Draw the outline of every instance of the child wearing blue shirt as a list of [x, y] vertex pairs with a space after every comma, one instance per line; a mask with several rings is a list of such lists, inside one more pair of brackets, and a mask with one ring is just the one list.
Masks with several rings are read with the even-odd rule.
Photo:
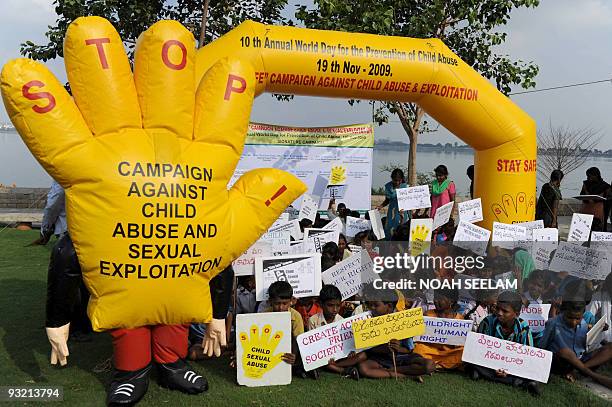
[[[358, 368], [361, 376], [370, 378], [415, 377], [419, 382], [423, 382], [421, 376], [433, 373], [435, 370], [435, 363], [431, 360], [423, 357], [413, 352], [414, 346], [412, 338], [408, 338], [400, 340], [392, 339], [389, 343], [376, 346], [366, 351], [367, 360], [360, 362]], [[376, 317], [393, 313], [396, 307], [398, 299], [397, 292], [390, 290], [383, 296], [389, 300], [374, 300], [371, 297], [366, 303], [368, 308], [372, 313], [372, 317]], [[393, 357], [397, 368], [397, 374], [394, 368]]]
[[590, 327], [584, 318], [585, 308], [590, 296], [583, 295], [584, 291], [581, 287], [582, 282], [578, 281], [571, 285], [576, 286], [576, 290], [569, 290], [568, 295], [564, 296], [561, 305], [561, 313], [554, 318], [548, 320], [539, 347], [553, 352], [552, 371], [562, 375], [571, 382], [575, 381], [574, 370], [575, 370], [612, 390], [612, 378], [593, 371], [598, 367], [612, 361], [612, 344], [607, 343], [602, 347], [592, 352], [586, 352], [586, 341], [587, 333]]
[[[492, 315], [487, 316], [480, 324], [477, 332], [490, 336], [508, 341], [530, 346], [533, 346], [533, 338], [527, 322], [519, 318], [522, 306], [522, 297], [517, 291], [504, 291], [499, 294], [495, 311]], [[536, 382], [534, 381], [507, 374], [504, 370], [497, 370], [477, 365], [469, 365], [468, 369], [471, 373], [472, 379], [477, 380], [481, 377], [497, 382], [511, 385], [515, 387], [524, 387], [532, 394], [536, 396], [540, 395], [541, 391]]]

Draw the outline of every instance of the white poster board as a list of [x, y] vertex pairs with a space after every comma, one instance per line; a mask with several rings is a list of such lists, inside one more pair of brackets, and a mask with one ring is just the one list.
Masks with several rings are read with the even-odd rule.
[[271, 284], [276, 281], [286, 281], [290, 283], [293, 288], [293, 296], [297, 298], [318, 295], [322, 286], [321, 281], [321, 262], [319, 253], [307, 253], [309, 254], [255, 258], [255, 265], [256, 293], [256, 301], [263, 301], [268, 299], [268, 289]]
[[594, 216], [587, 214], [573, 213], [567, 240], [569, 242], [583, 242], [588, 241], [589, 236]]
[[534, 333], [538, 333], [543, 331], [550, 312], [551, 304], [537, 304], [533, 303], [521, 309], [520, 318], [527, 322], [531, 331]]
[[318, 199], [316, 199], [312, 196], [308, 194], [303, 194], [302, 205], [301, 203], [300, 211], [298, 217], [298, 221], [305, 219], [309, 219], [314, 223], [317, 214], [318, 208]]
[[[587, 333], [586, 345], [587, 345], [586, 351], [590, 352], [600, 347], [600, 344], [603, 339], [604, 335], [604, 327], [606, 323], [607, 318], [607, 314], [603, 314], [602, 316], [593, 326]], [[612, 329], [610, 326], [608, 329]]]
[[452, 201], [442, 206], [437, 209], [434, 215], [433, 222], [433, 228], [434, 230], [446, 224], [450, 219], [454, 205], [454, 201]]
[[255, 259], [258, 257], [268, 257], [272, 256], [272, 248], [270, 244], [265, 242], [257, 242], [249, 248], [232, 263], [235, 277], [255, 274]]
[[384, 240], [386, 236], [385, 235], [384, 227], [382, 223], [382, 218], [380, 213], [377, 209], [372, 210], [368, 211], [373, 232], [379, 240]]
[[533, 230], [533, 237], [532, 258], [533, 258], [537, 269], [548, 270], [552, 252], [557, 249], [558, 239], [558, 229], [554, 228], [544, 228], [542, 229], [537, 229]]
[[463, 351], [462, 361], [497, 370], [501, 369], [512, 375], [537, 381], [547, 383], [549, 377], [552, 360], [552, 352], [545, 350], [504, 340], [478, 333], [470, 332], [467, 337]]
[[356, 350], [352, 327], [353, 322], [371, 318], [370, 312], [366, 312], [342, 320], [334, 323], [328, 324], [314, 330], [305, 332], [297, 337], [297, 343], [300, 350], [300, 354], [302, 359], [304, 370], [309, 371], [327, 365], [332, 358], [337, 361], [346, 357], [352, 352]]
[[410, 210], [426, 208], [431, 208], [431, 202], [429, 188], [427, 185], [402, 188], [396, 189], [399, 210], [400, 208], [406, 211]]
[[592, 231], [591, 234], [591, 238], [590, 247], [596, 249], [608, 251], [612, 248], [612, 233], [608, 232], [600, 232]]
[[453, 245], [469, 250], [481, 256], [486, 256], [486, 251], [491, 232], [486, 229], [465, 221], [460, 221], [455, 234], [453, 242]]
[[567, 272], [571, 275], [588, 280], [605, 280], [611, 269], [611, 264], [612, 257], [609, 252], [599, 250], [580, 246], [570, 242], [560, 242], [551, 262], [549, 269], [556, 272]]
[[463, 221], [469, 223], [473, 223], [478, 222], [483, 220], [482, 203], [480, 198], [474, 199], [458, 203], [458, 211], [459, 221]]
[[493, 222], [492, 241], [492, 245], [510, 250], [517, 246], [518, 242], [526, 239], [526, 228], [515, 224], [508, 224], [497, 222]]
[[344, 226], [340, 217], [336, 217], [331, 221], [324, 226], [323, 225], [322, 229], [327, 230], [335, 230], [339, 232], [337, 233], [343, 233], [344, 229]]
[[358, 218], [350, 216], [346, 216], [346, 237], [353, 237], [359, 232], [371, 230], [371, 224], [369, 220], [365, 219]]
[[306, 228], [304, 231], [304, 249], [306, 252], [317, 253], [321, 253], [324, 245], [329, 242], [333, 242], [337, 244], [339, 239], [339, 232], [336, 230], [331, 230], [311, 228]]
[[413, 338], [415, 342], [423, 342], [447, 345], [464, 345], [468, 333], [472, 331], [473, 325], [473, 320], [466, 320], [439, 318], [424, 316], [426, 330], [425, 334]]
[[364, 284], [368, 284], [378, 278], [377, 274], [373, 270], [373, 263], [371, 258], [365, 250], [361, 250], [330, 268], [326, 270], [322, 273], [322, 279], [324, 284], [330, 284], [335, 286], [341, 291], [343, 301], [358, 293]]
[[276, 223], [268, 229], [269, 232], [288, 231], [293, 239], [297, 240], [301, 240], [303, 237], [299, 223], [298, 219], [294, 219], [294, 220], [283, 222]]
[[236, 336], [237, 340], [236, 353], [237, 380], [238, 384], [252, 387], [291, 384], [291, 366], [280, 359], [282, 354], [291, 352], [291, 317], [289, 312], [271, 312], [266, 313], [240, 314], [236, 316]]

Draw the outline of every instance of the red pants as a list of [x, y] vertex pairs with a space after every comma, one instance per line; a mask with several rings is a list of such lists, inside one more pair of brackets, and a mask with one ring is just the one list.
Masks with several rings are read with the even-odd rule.
[[110, 332], [113, 339], [114, 357], [114, 364], [116, 369], [127, 371], [133, 371], [141, 369], [148, 365], [151, 361], [151, 352], [157, 363], [163, 364], [176, 362], [180, 358], [185, 358], [187, 354], [188, 342], [188, 325], [156, 325], [140, 327], [133, 329], [117, 329]]

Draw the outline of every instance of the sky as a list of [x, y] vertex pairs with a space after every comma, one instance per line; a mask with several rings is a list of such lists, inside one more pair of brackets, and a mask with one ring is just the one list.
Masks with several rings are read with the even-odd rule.
[[[507, 42], [497, 50], [516, 59], [534, 62], [541, 68], [536, 80], [536, 89], [607, 79], [611, 82], [559, 90], [511, 96], [513, 100], [535, 120], [540, 130], [545, 131], [551, 122], [554, 126], [569, 126], [575, 129], [592, 128], [601, 132], [600, 150], [612, 149], [612, 44], [612, 0], [542, 0], [536, 9], [519, 9], [514, 11], [508, 25], [502, 29], [508, 33]], [[255, 101], [251, 121], [300, 126], [325, 126], [371, 122], [371, 106], [365, 102], [350, 107], [345, 100], [308, 97], [297, 97], [290, 103], [277, 101], [265, 93]], [[46, 27], [54, 23], [56, 18], [52, 0], [0, 0], [0, 65], [19, 56], [19, 44], [27, 40], [43, 44]], [[407, 142], [407, 137], [398, 121], [392, 117], [391, 123], [375, 128], [376, 137]], [[460, 140], [441, 127], [437, 132], [419, 137], [419, 143], [455, 142]], [[49, 67], [63, 82], [66, 78], [62, 59], [46, 62]], [[8, 117], [2, 105], [0, 109], [0, 122], [8, 122]]]

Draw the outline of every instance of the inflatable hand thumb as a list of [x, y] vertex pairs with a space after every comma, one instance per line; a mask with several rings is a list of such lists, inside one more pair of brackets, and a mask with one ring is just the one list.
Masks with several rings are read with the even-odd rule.
[[67, 364], [67, 357], [69, 354], [67, 343], [68, 338], [69, 334], [69, 328], [70, 324], [69, 323], [63, 326], [55, 328], [46, 327], [47, 336], [52, 348], [51, 353], [51, 358], [50, 363], [55, 366], [59, 362], [62, 367]]

